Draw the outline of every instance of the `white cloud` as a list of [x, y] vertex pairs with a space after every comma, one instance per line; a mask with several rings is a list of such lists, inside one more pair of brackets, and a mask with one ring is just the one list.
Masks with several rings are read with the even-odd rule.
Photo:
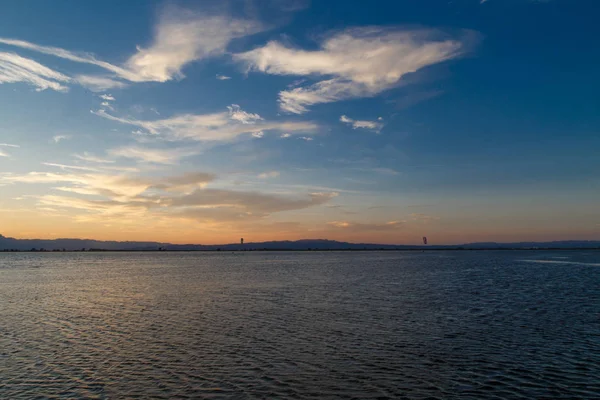
[[277, 171], [268, 171], [270, 172], [265, 172], [258, 175], [258, 178], [263, 179], [276, 178], [280, 176], [280, 173]]
[[256, 114], [249, 113], [241, 109], [239, 105], [235, 104], [231, 104], [233, 105], [227, 107], [229, 111], [230, 119], [238, 121], [244, 124], [252, 124], [264, 119], [260, 115]]
[[44, 183], [51, 184], [56, 183], [69, 184], [69, 187], [56, 187], [57, 190], [66, 191], [80, 194], [97, 195], [108, 197], [110, 201], [122, 201], [140, 195], [150, 189], [154, 189], [169, 192], [189, 193], [196, 189], [201, 188], [214, 179], [214, 175], [205, 173], [189, 173], [173, 177], [159, 178], [152, 178], [134, 177], [126, 175], [108, 175], [104, 173], [82, 170], [82, 172], [53, 173], [47, 172], [33, 172], [23, 175], [16, 175], [10, 174], [0, 175], [0, 183]]
[[363, 223], [344, 221], [334, 221], [326, 223], [330, 226], [341, 229], [351, 229], [354, 231], [372, 231], [393, 230], [397, 229], [401, 227], [405, 221], [391, 221], [383, 223]]
[[73, 78], [77, 83], [89, 89], [94, 92], [101, 92], [108, 89], [119, 89], [124, 88], [128, 86], [128, 84], [124, 82], [116, 80], [110, 77], [97, 75], [78, 75]]
[[112, 156], [137, 160], [143, 162], [170, 165], [175, 164], [182, 158], [198, 154], [198, 150], [186, 148], [187, 149], [162, 149], [133, 146], [125, 146], [108, 151]]
[[13, 53], [0, 52], [0, 84], [22, 82], [33, 86], [39, 91], [50, 89], [61, 92], [66, 92], [69, 88], [63, 84], [72, 81], [68, 76], [53, 70], [31, 59], [25, 58]]
[[217, 74], [216, 77], [216, 79], [221, 80], [230, 80], [231, 78], [231, 77], [223, 75]]
[[361, 97], [370, 97], [397, 86], [405, 75], [435, 64], [458, 57], [467, 50], [467, 45], [474, 35], [464, 34], [461, 38], [453, 39], [436, 30], [408, 30], [374, 27], [348, 29], [331, 35], [322, 42], [320, 50], [310, 51], [291, 48], [273, 40], [264, 46], [244, 53], [236, 54], [235, 59], [246, 64], [249, 70], [254, 70], [270, 74], [283, 75], [322, 76], [329, 78], [314, 84], [280, 92], [279, 97], [281, 110], [298, 114], [306, 112], [311, 105]]
[[104, 101], [102, 103], [101, 101], [101, 106], [107, 109], [109, 109], [113, 111], [114, 111], [114, 108], [110, 102]]
[[70, 136], [68, 135], [55, 135], [52, 139], [54, 143], [58, 143], [64, 140], [70, 139]]
[[263, 28], [258, 22], [233, 18], [228, 16], [211, 16], [171, 7], [162, 14], [155, 30], [155, 35], [152, 45], [147, 48], [138, 47], [138, 52], [126, 62], [128, 69], [144, 80], [163, 82], [176, 78], [183, 78], [182, 68], [189, 63], [195, 61], [224, 54], [229, 43], [234, 39], [260, 32]]
[[287, 133], [284, 133], [283, 135], [282, 133], [280, 137], [283, 138], [287, 138], [291, 137], [291, 134]]
[[116, 100], [115, 97], [110, 94], [103, 94], [99, 95], [100, 98], [106, 101], [114, 101]]
[[[101, 91], [110, 88], [118, 88], [126, 85], [117, 79], [133, 82], [163, 82], [184, 77], [182, 69], [191, 62], [223, 55], [232, 40], [257, 33], [265, 29], [259, 22], [233, 18], [229, 16], [207, 15], [171, 6], [166, 8], [159, 18], [151, 45], [147, 47], [137, 46], [137, 52], [128, 59], [122, 67], [100, 60], [94, 54], [83, 52], [75, 52], [56, 47], [44, 46], [25, 41], [7, 38], [0, 38], [0, 43], [30, 50], [80, 63], [95, 65], [114, 74], [114, 76], [81, 75], [76, 77], [75, 81], [93, 90]], [[40, 88], [51, 87], [56, 90], [63, 87], [54, 83], [54, 88], [47, 83], [40, 83]]]
[[114, 163], [115, 161], [113, 160], [105, 159], [98, 157], [94, 156], [94, 155], [87, 152], [85, 152], [81, 155], [79, 154], [75, 154], [74, 157], [80, 160], [88, 162], [104, 164], [110, 163]]
[[252, 136], [256, 138], [260, 138], [264, 137], [264, 132], [260, 131], [256, 131], [258, 132], [254, 132], [253, 131]]
[[[300, 133], [307, 134], [316, 131], [318, 127], [315, 123], [306, 121], [274, 122], [265, 121], [256, 114], [251, 114], [241, 110], [237, 113], [223, 112], [208, 114], [184, 114], [165, 119], [155, 120], [141, 120], [117, 117], [110, 114], [103, 110], [90, 111], [94, 114], [113, 121], [139, 127], [154, 135], [161, 135], [170, 140], [184, 140], [188, 139], [200, 141], [228, 141], [245, 134], [251, 134], [261, 131], [285, 131], [289, 133]], [[244, 121], [253, 123], [243, 123]]]
[[[345, 115], [340, 116], [340, 121], [349, 125], [354, 129], [365, 129], [373, 131], [379, 133], [383, 127], [383, 123], [379, 122], [375, 121], [361, 120], [355, 120], [350, 118]], [[378, 121], [383, 120], [380, 118], [378, 118]]]
[[[21, 148], [19, 147], [21, 146], [12, 144], [4, 143], [0, 143], [0, 147], [17, 148]], [[0, 149], [0, 157], [10, 157], [10, 156], [7, 152]]]
[[98, 66], [112, 72], [126, 80], [135, 81], [139, 81], [134, 73], [125, 69], [97, 59], [93, 54], [82, 52], [74, 52], [57, 47], [43, 46], [20, 40], [5, 38], [0, 38], [0, 43], [22, 48], [65, 59], [75, 62], [90, 64]]
[[42, 164], [48, 166], [55, 167], [59, 168], [63, 170], [67, 170], [72, 169], [72, 170], [91, 171], [98, 171], [97, 169], [88, 167], [76, 166], [54, 163], [43, 162]]
[[314, 138], [310, 137], [302, 136], [304, 137], [299, 137], [299, 139], [307, 141], [313, 141], [313, 139]]

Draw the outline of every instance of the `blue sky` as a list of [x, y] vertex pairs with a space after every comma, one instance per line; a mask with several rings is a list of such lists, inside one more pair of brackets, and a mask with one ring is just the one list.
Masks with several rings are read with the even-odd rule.
[[199, 2], [129, 1], [80, 2], [7, 1], [0, 16], [0, 217], [2, 234], [20, 237], [71, 237], [213, 243], [238, 241], [317, 238], [388, 243], [417, 243], [424, 234], [437, 243], [498, 240], [600, 239], [600, 179], [600, 124], [597, 69], [600, 64], [596, 2], [582, 0], [330, 1], [270, 0], [264, 1]]

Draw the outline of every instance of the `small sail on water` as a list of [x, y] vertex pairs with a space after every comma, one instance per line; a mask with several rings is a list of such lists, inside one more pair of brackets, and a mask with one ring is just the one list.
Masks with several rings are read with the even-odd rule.
[[428, 241], [427, 242], [427, 237], [424, 236], [423, 239], [423, 244], [426, 245], [427, 245]]

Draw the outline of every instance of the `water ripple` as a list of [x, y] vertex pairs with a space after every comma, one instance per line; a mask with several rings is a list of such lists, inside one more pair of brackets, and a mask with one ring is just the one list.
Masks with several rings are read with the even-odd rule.
[[127, 398], [186, 399], [190, 398], [413, 399], [600, 398], [600, 269], [579, 266], [599, 264], [600, 253], [569, 253], [567, 262], [560, 253], [540, 252], [524, 259], [523, 253], [487, 252], [412, 254], [390, 252], [314, 253], [252, 253], [229, 254], [200, 253], [0, 254], [0, 399], [52, 398]]

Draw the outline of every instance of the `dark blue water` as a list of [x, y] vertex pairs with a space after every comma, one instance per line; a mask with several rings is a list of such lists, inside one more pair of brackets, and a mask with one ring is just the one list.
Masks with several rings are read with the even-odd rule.
[[96, 253], [0, 254], [0, 399], [58, 398], [294, 398], [427, 399], [600, 398], [600, 252], [487, 252], [407, 253], [393, 252], [261, 253]]

